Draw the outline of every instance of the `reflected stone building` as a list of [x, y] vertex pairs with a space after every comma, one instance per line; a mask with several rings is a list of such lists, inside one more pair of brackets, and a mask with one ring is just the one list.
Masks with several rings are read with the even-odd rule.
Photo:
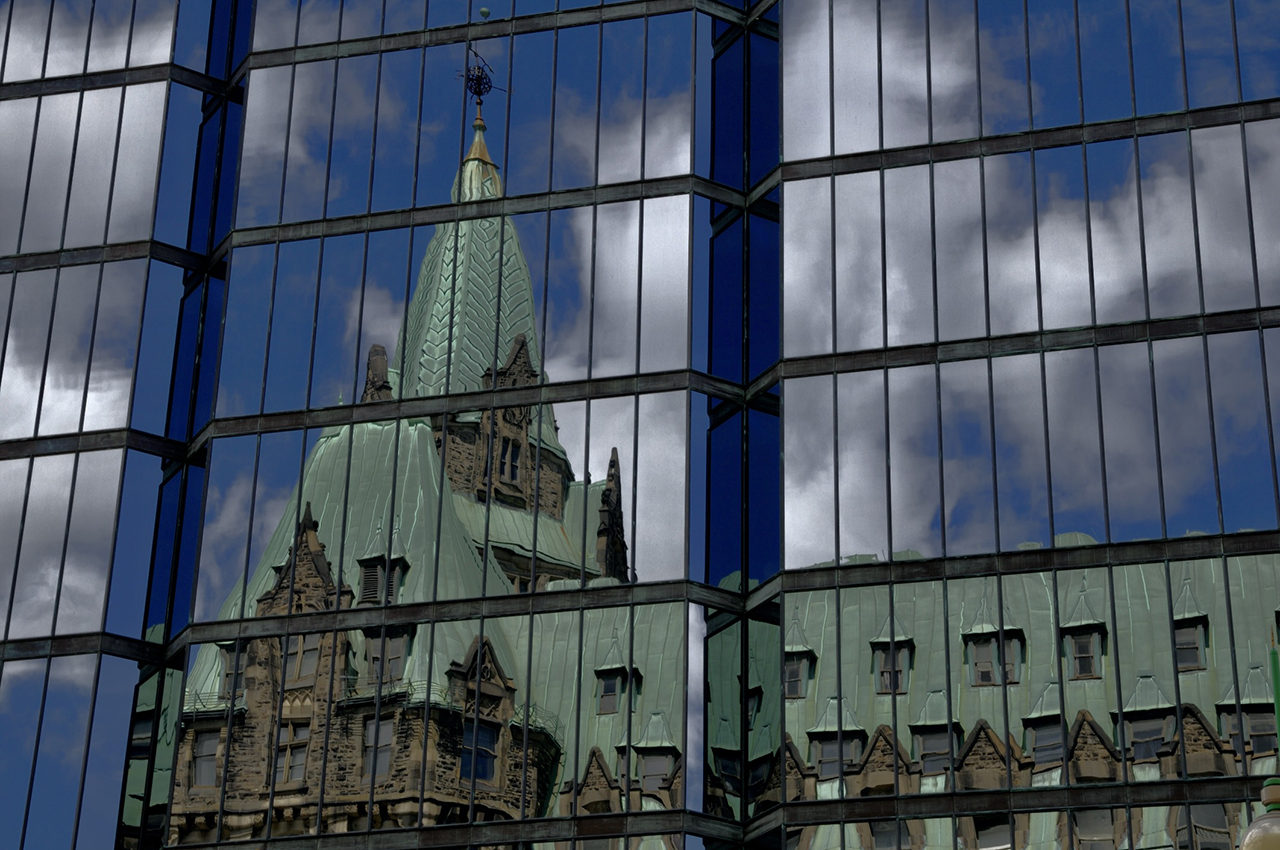
[[[623, 811], [682, 799], [682, 695], [676, 689], [643, 685], [683, 679], [684, 622], [679, 605], [555, 615], [538, 623], [533, 682], [517, 674], [532, 650], [523, 620], [452, 621], [246, 639], [199, 648], [186, 683], [168, 838], [171, 844], [263, 837], [270, 820], [272, 836], [540, 817], [567, 813], [574, 795], [588, 812]], [[603, 482], [576, 481], [549, 408], [536, 405], [399, 422], [358, 424], [324, 431], [305, 461], [302, 481], [244, 590], [225, 600], [220, 618], [273, 617], [355, 608], [577, 587], [581, 567], [591, 588], [629, 581], [616, 448]], [[503, 217], [440, 227], [427, 248], [400, 345], [404, 371], [389, 370], [385, 347], [370, 348], [363, 403], [394, 399], [398, 385], [414, 395], [534, 385], [540, 377], [530, 274], [513, 225]], [[500, 198], [502, 183], [484, 142], [485, 123], [476, 117], [474, 139], [453, 187], [455, 203]], [[593, 717], [574, 718], [579, 664], [588, 687]], [[502, 368], [486, 367], [495, 326]], [[582, 627], [589, 636], [583, 657], [568, 649]], [[331, 559], [339, 550], [348, 570], [340, 575]], [[538, 581], [528, 586], [535, 557]]]

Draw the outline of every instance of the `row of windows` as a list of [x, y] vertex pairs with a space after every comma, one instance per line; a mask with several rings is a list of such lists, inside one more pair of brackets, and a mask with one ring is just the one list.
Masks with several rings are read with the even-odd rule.
[[[1274, 154], [1280, 144], [1280, 121], [1265, 121], [1173, 133], [790, 182], [783, 184], [783, 267], [784, 351], [787, 357], [976, 337], [1246, 308], [1278, 301], [1280, 255], [1269, 236], [1280, 221], [1280, 211], [1262, 188], [1280, 183]], [[835, 309], [812, 310], [816, 302]]]
[[1273, 28], [1275, 8], [1266, 3], [1185, 2], [1181, 4], [1101, 2], [1081, 6], [1060, 0], [1046, 0], [1033, 8], [987, 0], [973, 4], [937, 4], [918, 0], [886, 6], [869, 0], [834, 5], [786, 3], [782, 18], [785, 157], [789, 160], [1089, 122], [1278, 96], [1280, 52], [1265, 34]]
[[786, 567], [937, 557], [1275, 528], [1277, 521], [1273, 452], [1279, 395], [1269, 363], [1276, 359], [1280, 336], [1268, 330], [1060, 351], [789, 380], [783, 386], [784, 557]]

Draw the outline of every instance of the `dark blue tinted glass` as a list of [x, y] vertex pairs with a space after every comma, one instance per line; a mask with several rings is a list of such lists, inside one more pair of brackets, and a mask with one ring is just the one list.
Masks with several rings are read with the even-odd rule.
[[197, 466], [190, 466], [187, 471], [180, 543], [173, 590], [173, 611], [169, 630], [172, 635], [178, 633], [190, 622], [195, 576], [195, 568], [200, 535], [200, 519], [203, 509], [205, 470]]
[[1028, 24], [1031, 49], [1032, 110], [1034, 126], [1038, 128], [1078, 123], [1081, 118], [1076, 35], [1073, 0], [1041, 0], [1030, 7]]
[[166, 434], [169, 438], [182, 440], [186, 438], [190, 413], [191, 399], [196, 373], [196, 354], [204, 286], [198, 286], [184, 298], [181, 313], [169, 417]]
[[741, 144], [744, 128], [744, 40], [739, 38], [712, 59], [712, 179], [735, 188], [741, 188], [743, 184], [744, 155]]
[[171, 476], [161, 488], [160, 505], [156, 534], [151, 563], [151, 573], [143, 638], [153, 642], [163, 642], [167, 637], [165, 631], [166, 619], [170, 598], [171, 580], [179, 514], [182, 477], [181, 473]]
[[743, 299], [743, 218], [738, 218], [727, 226], [711, 240], [710, 344], [710, 370], [713, 375], [736, 381], [742, 380], [744, 330]]
[[201, 94], [195, 90], [171, 83], [164, 135], [164, 147], [156, 209], [154, 234], [156, 239], [177, 246], [186, 246], [188, 242], [188, 223], [191, 217], [191, 195], [193, 187], [201, 112]]
[[1128, 31], [1124, 5], [1110, 0], [1079, 0], [1081, 69], [1083, 85], [1084, 121], [1089, 122], [1110, 120], [1130, 116], [1132, 112], [1129, 66]]
[[[193, 410], [192, 433], [198, 432], [211, 418], [216, 389], [216, 375], [220, 342], [220, 335], [214, 332], [205, 334], [202, 340], [198, 376]], [[211, 277], [208, 281], [208, 305], [215, 305], [213, 315], [218, 315], [221, 311], [219, 305], [223, 303], [226, 286], [225, 281]]]
[[243, 106], [228, 101], [225, 107], [225, 129], [222, 135], [219, 164], [218, 195], [216, 201], [216, 215], [211, 244], [216, 245], [230, 230], [234, 209], [235, 190], [237, 182], [237, 172], [238, 154], [243, 116]]
[[[707, 583], [735, 591], [742, 588], [742, 516], [743, 512], [742, 489], [742, 451], [743, 425], [741, 412], [735, 412], [708, 433], [707, 512]], [[709, 415], [712, 422], [717, 422], [729, 408], [717, 407], [729, 403], [711, 399]]]
[[748, 259], [749, 279], [749, 323], [748, 328], [749, 363], [748, 374], [754, 377], [778, 360], [780, 350], [780, 315], [781, 309], [779, 239], [778, 223], [754, 214], [750, 218]]
[[161, 481], [161, 463], [158, 458], [130, 450], [126, 458], [115, 544], [106, 628], [110, 632], [136, 638], [142, 635], [142, 623], [148, 576], [146, 566], [149, 562], [156, 525], [157, 504]]
[[204, 252], [209, 248], [210, 226], [215, 195], [218, 154], [218, 142], [223, 114], [220, 110], [207, 118], [200, 131], [200, 141], [196, 167], [196, 179], [191, 216], [191, 226], [186, 247], [199, 252]]
[[[781, 420], [776, 413], [751, 409], [749, 413], [747, 437], [749, 470], [747, 483], [748, 515], [746, 520], [748, 529], [749, 578], [754, 582], [764, 581], [780, 569], [781, 465]], [[771, 393], [765, 398], [777, 406], [777, 396]]]
[[1184, 108], [1184, 80], [1177, 4], [1176, 0], [1130, 0], [1130, 14], [1136, 107], [1137, 114], [1162, 113]]
[[131, 427], [156, 433], [163, 433], [173, 371], [175, 344], [183, 287], [183, 274], [181, 270], [157, 261], [152, 261], [148, 275], [147, 290], [139, 348], [132, 410]]
[[779, 58], [779, 42], [754, 33], [750, 37], [750, 144], [749, 158], [750, 166], [750, 183], [754, 184], [776, 166], [779, 160], [779, 123], [780, 119], [778, 66]]

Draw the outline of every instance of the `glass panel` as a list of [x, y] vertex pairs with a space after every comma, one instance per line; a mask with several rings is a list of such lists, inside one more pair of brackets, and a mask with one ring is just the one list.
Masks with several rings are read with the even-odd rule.
[[635, 536], [631, 543], [632, 569], [637, 580], [652, 581], [685, 578], [688, 496], [688, 454], [687, 395], [682, 392], [639, 396], [637, 414], [638, 418], [635, 499]]
[[[876, 23], [876, 5], [868, 0], [858, 0], [833, 8], [832, 43], [841, 47], [832, 51], [833, 73], [836, 83], [834, 92], [835, 152], [840, 153], [870, 150], [879, 146], [879, 88], [878, 84], [880, 45]], [[789, 27], [784, 29], [784, 61], [792, 56], [786, 36], [790, 34]], [[785, 116], [784, 133], [793, 118], [788, 112]], [[808, 73], [812, 73], [812, 65], [807, 65]], [[791, 158], [791, 151], [786, 150], [787, 158]], [[784, 88], [784, 97], [790, 96]]]
[[65, 215], [76, 120], [79, 104], [79, 94], [64, 94], [41, 98], [30, 170], [32, 184], [39, 187], [39, 191], [28, 191], [20, 249], [23, 253], [56, 249], [61, 245], [63, 220]]
[[1089, 324], [1092, 316], [1092, 300], [1088, 262], [1088, 247], [1082, 150], [1076, 146], [1036, 152], [1034, 159], [1038, 232], [1040, 289], [1044, 327], [1068, 327]]
[[51, 634], [54, 622], [55, 602], [62, 571], [64, 543], [66, 539], [68, 502], [72, 491], [75, 455], [53, 455], [35, 458], [32, 462], [32, 476], [26, 504], [8, 633], [10, 639]]
[[1005, 550], [1020, 548], [1025, 544], [1032, 549], [1049, 544], [1050, 534], [1046, 449], [1040, 357], [1033, 355], [996, 358], [990, 362], [995, 419], [994, 423], [997, 493], [999, 507], [1000, 549]]
[[[67, 248], [104, 242], [113, 167], [117, 152], [117, 128], [120, 118], [123, 89], [104, 89], [84, 92], [81, 105], [77, 143], [64, 241]], [[123, 148], [126, 160], [129, 150]]]
[[1182, 8], [1182, 26], [1190, 108], [1234, 102], [1238, 101], [1237, 64], [1235, 33], [1232, 18], [1233, 4], [1225, 0], [1199, 0]]
[[1212, 311], [1253, 307], [1256, 303], [1243, 174], [1241, 130], [1237, 125], [1192, 131], [1191, 143], [1195, 172], [1195, 208], [1204, 292], [1205, 310]]
[[1127, 117], [1133, 114], [1132, 94], [1129, 63], [1129, 46], [1127, 37], [1130, 23], [1126, 12], [1133, 13], [1133, 4], [1128, 7], [1105, 0], [1084, 0], [1078, 4], [1079, 42], [1083, 90], [1084, 121], [1089, 122], [1112, 120]]
[[[98, 298], [92, 355], [85, 406], [83, 426], [85, 431], [124, 426], [127, 422], [140, 329], [142, 299], [146, 283], [146, 266], [142, 260], [120, 263], [105, 264], [102, 268], [102, 282]], [[150, 315], [156, 324], [165, 320], [165, 315]], [[156, 280], [157, 289], [166, 282]]]
[[39, 435], [75, 431], [80, 426], [100, 274], [100, 267], [95, 265], [63, 268], [59, 273], [44, 385], [40, 405]]
[[1033, 125], [1038, 128], [1079, 123], [1081, 121], [1078, 64], [1079, 52], [1074, 4], [1068, 0], [1045, 0], [1037, 4], [1034, 14], [1028, 15], [1027, 28], [1030, 47], [1031, 92]]
[[1218, 504], [1212, 442], [1210, 436], [1210, 412], [1206, 384], [1204, 341], [1198, 337], [1154, 342], [1152, 352], [1155, 380], [1167, 533], [1172, 537], [1196, 533], [1216, 533], [1219, 529]]
[[1031, 154], [1009, 154], [982, 159], [984, 182], [988, 276], [989, 325], [991, 334], [1005, 334], [1038, 329], [1041, 323], [1034, 229], [1036, 195]]
[[935, 370], [932, 365], [891, 370], [888, 374], [888, 397], [889, 459], [893, 557], [898, 560], [941, 556], [941, 508], [937, 390]]
[[1266, 194], [1258, 195], [1258, 189], [1264, 181], [1275, 180], [1272, 175], [1276, 160], [1267, 154], [1280, 148], [1280, 121], [1273, 120], [1246, 124], [1247, 164], [1253, 189], [1251, 212], [1254, 236], [1254, 247], [1262, 306], [1280, 302], [1280, 248], [1274, 241], [1258, 235], [1275, 232], [1280, 223], [1280, 210], [1265, 201]]
[[263, 410], [267, 412], [301, 408], [306, 404], [312, 346], [311, 331], [313, 327], [320, 246], [318, 239], [281, 244], [276, 257], [275, 281], [272, 296], [272, 307]]
[[[241, 148], [236, 222], [239, 228], [272, 223], [278, 220], [286, 145], [290, 139], [285, 126], [289, 114], [285, 107], [291, 88], [291, 68], [286, 66], [253, 70], [249, 75], [245, 114], [245, 128]], [[301, 139], [306, 137], [299, 128], [293, 137]], [[324, 110], [312, 110], [313, 114]]]
[[946, 551], [948, 555], [963, 555], [995, 551], [996, 521], [993, 486], [992, 437], [992, 412], [988, 387], [987, 361], [965, 361], [943, 364], [940, 369], [944, 507]]
[[832, 297], [832, 262], [835, 255], [832, 243], [832, 180], [820, 179], [784, 183], [783, 250], [783, 268], [784, 352], [787, 357], [831, 352], [832, 325], [829, 308]]
[[938, 331], [940, 340], [983, 336], [986, 329], [986, 286], [981, 234], [981, 173], [978, 161], [963, 161], [954, 163], [940, 163], [934, 166], [934, 261], [937, 279]]
[[1027, 40], [1026, 11], [1023, 7], [994, 0], [978, 0], [979, 33], [978, 38], [981, 75], [983, 132], [990, 135], [1024, 130], [1029, 127], [1030, 94], [1027, 77]]
[[896, 345], [933, 341], [935, 334], [933, 269], [930, 239], [930, 175], [928, 167], [917, 166], [884, 171], [885, 265], [887, 277], [888, 345]]
[[121, 451], [81, 453], [78, 460], [56, 620], [56, 632], [60, 634], [97, 631], [101, 629], [107, 593], [107, 583], [112, 553], [107, 541], [111, 540], [115, 529], [117, 500], [124, 457]]
[[926, 143], [929, 139], [927, 91], [929, 83], [927, 72], [929, 27], [926, 0], [908, 0], [880, 6], [881, 56], [892, 57], [892, 73], [881, 73], [883, 147], [890, 148]]
[[1255, 332], [1209, 335], [1208, 348], [1214, 416], [1214, 432], [1224, 531], [1276, 528], [1275, 484], [1273, 466], [1273, 452], [1267, 420], [1259, 335]]
[[[668, 198], [645, 200], [643, 208], [641, 287], [639, 311], [640, 333], [639, 370], [645, 372], [688, 367], [689, 327], [690, 200], [686, 195]], [[541, 269], [531, 270], [535, 287], [535, 301], [541, 293], [538, 284]]]
[[[0, 190], [6, 198], [15, 199], [25, 197], [38, 103], [38, 98], [0, 101]], [[23, 209], [21, 203], [8, 203], [0, 211], [0, 252], [11, 254], [17, 249]]]
[[602, 376], [635, 373], [637, 356], [639, 282], [638, 278], [639, 234], [639, 204], [631, 203], [601, 205], [595, 209], [594, 283], [591, 293], [591, 376]]
[[795, 569], [832, 563], [836, 554], [834, 534], [836, 527], [834, 440], [833, 381], [829, 376], [784, 381], [784, 487], [785, 543], [784, 568]]
[[42, 844], [52, 847], [70, 846], [75, 819], [67, 816], [68, 808], [77, 804], [81, 786], [94, 677], [95, 657], [90, 655], [55, 657], [49, 662], [49, 675], [40, 727], [40, 741], [26, 817], [28, 834]]
[[115, 163], [108, 242], [120, 242], [150, 238], [157, 182], [159, 173], [158, 163], [163, 125], [166, 86], [160, 82], [148, 85], [127, 87], [121, 117], [120, 152]]
[[1145, 343], [1099, 347], [1098, 355], [1106, 481], [1111, 539], [1121, 541], [1162, 537], [1162, 510], [1160, 499], [1159, 475], [1162, 471], [1157, 456], [1149, 350]]
[[1184, 108], [1186, 104], [1185, 91], [1185, 77], [1182, 52], [1183, 23], [1178, 4], [1167, 0], [1133, 0], [1130, 5], [1130, 20], [1137, 114], [1168, 112]]
[[[835, 275], [836, 347], [839, 352], [884, 345], [884, 284], [882, 262], [882, 246], [880, 176], [877, 172], [860, 173], [835, 177]], [[784, 252], [789, 242], [784, 231]], [[789, 223], [790, 213], [784, 223]]]
[[1090, 243], [1097, 321], [1101, 323], [1139, 320], [1146, 316], [1137, 185], [1134, 175], [1136, 162], [1132, 140], [1086, 145], [1086, 166], [1088, 170], [1089, 216]]
[[47, 661], [41, 659], [6, 662], [0, 682], [0, 740], [0, 775], [4, 794], [16, 804], [0, 807], [0, 823], [9, 839], [7, 847], [18, 847], [25, 821], [26, 803], [32, 775], [36, 745], [39, 737], [40, 705], [46, 681]]
[[[864, 10], [842, 5], [839, 9], [818, 4], [797, 3], [787, 6], [782, 34], [783, 151], [785, 159], [792, 160], [829, 155], [831, 151], [831, 29], [833, 18], [837, 27], [843, 29], [850, 18], [862, 16], [865, 34], [874, 36], [877, 22], [874, 9]], [[870, 65], [868, 78], [857, 80], [858, 69], [837, 65], [835, 76], [837, 92], [843, 92], [863, 88], [876, 89], [875, 52], [867, 37], [863, 47], [870, 47]], [[873, 138], [863, 148], [875, 147]], [[836, 51], [836, 57], [846, 53], [843, 48]], [[870, 113], [875, 114], [874, 104]]]
[[974, 138], [980, 135], [977, 53], [978, 42], [975, 35], [976, 4], [963, 0], [928, 0], [929, 61], [932, 128], [932, 141], [968, 138]]
[[[1044, 354], [1055, 545], [1080, 545], [1106, 540], [1105, 518], [1103, 514], [1102, 463], [1099, 435], [1096, 376], [1097, 364], [1092, 350], [1079, 349]], [[1075, 532], [1066, 538], [1062, 535]]]

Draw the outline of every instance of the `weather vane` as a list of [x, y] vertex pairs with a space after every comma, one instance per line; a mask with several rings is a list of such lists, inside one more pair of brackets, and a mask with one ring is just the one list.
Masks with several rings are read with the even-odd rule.
[[[474, 64], [469, 59], [465, 73], [466, 88], [471, 95], [475, 97], [478, 118], [483, 99], [488, 93], [496, 88], [500, 91], [505, 91], [493, 85], [492, 76], [493, 69], [474, 48], [469, 44], [467, 49], [469, 54], [475, 58]], [[488, 18], [489, 12], [488, 8], [481, 8], [480, 13], [484, 18]]]

